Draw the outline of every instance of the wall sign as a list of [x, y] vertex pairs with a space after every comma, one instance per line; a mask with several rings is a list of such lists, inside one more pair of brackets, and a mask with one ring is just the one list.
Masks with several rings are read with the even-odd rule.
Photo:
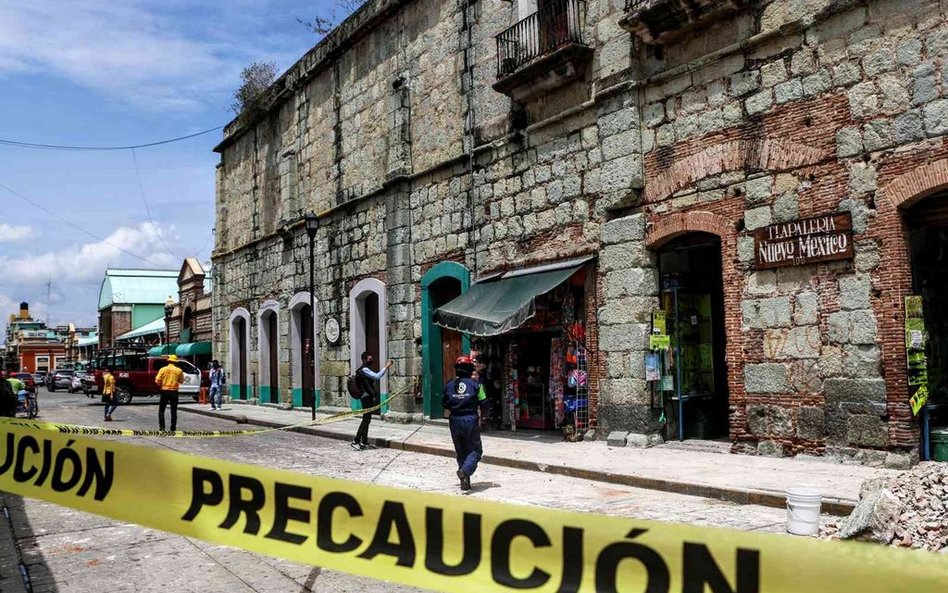
[[340, 335], [340, 327], [338, 321], [333, 317], [329, 317], [326, 321], [324, 334], [326, 339], [329, 344], [335, 344], [339, 341]]
[[765, 269], [808, 264], [853, 258], [852, 229], [851, 213], [845, 212], [798, 220], [774, 225], [754, 231], [755, 264], [757, 269]]

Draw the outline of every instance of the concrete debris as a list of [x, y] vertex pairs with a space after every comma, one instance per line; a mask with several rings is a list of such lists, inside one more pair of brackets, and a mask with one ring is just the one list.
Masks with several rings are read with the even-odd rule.
[[944, 512], [948, 504], [948, 463], [925, 462], [893, 479], [868, 481], [863, 485], [859, 503], [851, 515], [839, 524], [829, 524], [821, 532], [821, 537], [828, 539], [853, 539], [895, 546], [948, 553], [948, 513]]

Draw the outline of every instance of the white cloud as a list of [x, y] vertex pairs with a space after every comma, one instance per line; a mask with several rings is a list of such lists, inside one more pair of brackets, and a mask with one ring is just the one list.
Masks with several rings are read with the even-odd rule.
[[[69, 284], [98, 284], [103, 279], [105, 268], [121, 266], [176, 269], [180, 263], [179, 258], [166, 252], [165, 244], [174, 238], [174, 227], [162, 229], [149, 223], [142, 223], [135, 227], [120, 227], [103, 240], [57, 251], [15, 257], [0, 256], [0, 267], [8, 278], [15, 278], [20, 285], [33, 286], [45, 285], [51, 277], [59, 289], [68, 292]], [[133, 253], [148, 261], [141, 261], [125, 252]]]
[[239, 46], [239, 36], [231, 42], [222, 42], [220, 34], [207, 31], [216, 23], [226, 32], [227, 2], [210, 16], [222, 18], [188, 19], [179, 7], [155, 0], [135, 0], [120, 2], [109, 0], [4, 0], [0, 5], [0, 72], [20, 73], [30, 71], [55, 74], [87, 88], [143, 107], [160, 111], [204, 107], [208, 93], [226, 91], [237, 83], [241, 58], [233, 53]]
[[0, 243], [7, 242], [17, 242], [22, 241], [30, 237], [33, 231], [31, 227], [26, 225], [9, 225], [4, 223], [0, 223]]

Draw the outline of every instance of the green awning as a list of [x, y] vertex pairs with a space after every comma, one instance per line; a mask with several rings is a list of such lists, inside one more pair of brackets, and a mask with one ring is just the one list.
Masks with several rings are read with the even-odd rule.
[[180, 357], [208, 355], [212, 354], [212, 349], [211, 342], [205, 341], [199, 342], [191, 342], [178, 345], [175, 351], [175, 354]]
[[155, 357], [169, 355], [175, 353], [175, 350], [178, 345], [176, 344], [164, 344], [166, 345], [155, 346], [148, 350], [147, 355], [150, 357]]
[[535, 315], [535, 299], [539, 296], [548, 293], [567, 280], [592, 258], [585, 258], [536, 268], [511, 272], [473, 284], [467, 292], [435, 310], [432, 321], [439, 326], [476, 336], [495, 336], [515, 329]]

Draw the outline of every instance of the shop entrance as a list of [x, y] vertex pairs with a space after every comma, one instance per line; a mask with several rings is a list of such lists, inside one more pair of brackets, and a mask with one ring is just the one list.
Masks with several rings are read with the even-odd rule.
[[[433, 384], [437, 386], [443, 385], [455, 376], [454, 363], [463, 352], [462, 335], [457, 331], [432, 325], [431, 350], [434, 359], [430, 368]], [[462, 286], [460, 280], [446, 276], [435, 281], [428, 288], [431, 307], [435, 309], [449, 302], [462, 294]], [[432, 413], [438, 417], [443, 415], [440, 405], [440, 397], [432, 408]]]
[[924, 348], [927, 377], [926, 385], [929, 395], [928, 403], [920, 413], [923, 424], [922, 458], [931, 452], [927, 442], [927, 430], [948, 426], [948, 310], [944, 307], [948, 299], [948, 193], [941, 193], [923, 200], [905, 212], [904, 219], [909, 230], [913, 287], [913, 294], [922, 296], [922, 314], [924, 321]]
[[663, 378], [659, 387], [663, 396], [663, 409], [666, 420], [665, 439], [722, 439], [728, 437], [728, 393], [725, 361], [724, 297], [720, 238], [706, 233], [692, 233], [668, 243], [659, 251], [659, 272], [661, 280], [661, 305], [664, 310], [671, 347], [665, 356]]

